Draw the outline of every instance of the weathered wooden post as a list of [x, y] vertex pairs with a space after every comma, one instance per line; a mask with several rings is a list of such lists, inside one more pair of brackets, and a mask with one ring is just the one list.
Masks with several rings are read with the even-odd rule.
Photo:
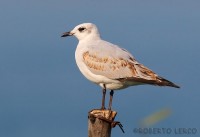
[[114, 121], [115, 117], [117, 114], [117, 112], [115, 111], [109, 110], [93, 109], [95, 110], [91, 110], [88, 114], [88, 137], [111, 137], [111, 129], [117, 125], [121, 128], [122, 132], [124, 132], [122, 128], [122, 126], [119, 121]]

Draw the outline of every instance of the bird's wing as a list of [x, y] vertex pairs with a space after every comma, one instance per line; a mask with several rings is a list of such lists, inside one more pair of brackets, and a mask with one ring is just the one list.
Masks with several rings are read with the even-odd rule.
[[107, 77], [111, 79], [115, 79], [130, 78], [134, 77], [137, 78], [142, 78], [151, 80], [155, 80], [157, 76], [154, 72], [140, 64], [133, 58], [131, 57], [127, 59], [121, 57], [115, 58], [109, 55], [100, 56], [96, 53], [93, 53], [89, 51], [85, 51], [83, 55], [83, 60], [85, 64], [91, 72], [97, 75], [101, 75]]
[[91, 48], [85, 51], [82, 56], [83, 57], [83, 61], [89, 70], [93, 73], [97, 75], [101, 75], [106, 77], [112, 79], [123, 81], [132, 81], [142, 83], [157, 85], [164, 86], [171, 86], [176, 87], [176, 85], [169, 81], [161, 77], [160, 77], [155, 73], [154, 72], [143, 65], [137, 62], [134, 58], [129, 52], [114, 45], [111, 46]]

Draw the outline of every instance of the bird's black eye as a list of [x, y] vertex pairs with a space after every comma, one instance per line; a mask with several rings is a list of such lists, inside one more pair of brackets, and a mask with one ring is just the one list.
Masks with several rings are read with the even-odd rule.
[[77, 29], [81, 32], [87, 28], [81, 27]]

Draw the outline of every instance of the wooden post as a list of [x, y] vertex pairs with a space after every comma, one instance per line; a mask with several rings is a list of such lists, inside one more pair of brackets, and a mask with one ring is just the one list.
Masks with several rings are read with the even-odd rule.
[[114, 122], [114, 119], [117, 114], [117, 112], [110, 110], [105, 110], [93, 109], [95, 110], [91, 110], [88, 114], [88, 137], [111, 137], [112, 122]]

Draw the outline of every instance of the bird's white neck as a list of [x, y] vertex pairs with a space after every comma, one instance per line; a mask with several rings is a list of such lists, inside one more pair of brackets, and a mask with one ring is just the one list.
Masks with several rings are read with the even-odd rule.
[[101, 39], [100, 34], [96, 33], [98, 34], [95, 34], [89, 35], [83, 38], [84, 39], [79, 39], [79, 42], [86, 42], [100, 40]]

